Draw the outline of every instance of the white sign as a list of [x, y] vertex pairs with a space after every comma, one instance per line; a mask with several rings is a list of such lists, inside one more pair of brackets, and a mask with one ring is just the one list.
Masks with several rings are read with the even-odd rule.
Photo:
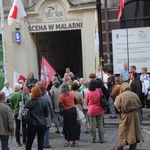
[[145, 27], [143, 28], [135, 28], [125, 29], [113, 30], [112, 33], [113, 51], [113, 59], [114, 73], [116, 74], [120, 74], [123, 67], [124, 62], [130, 63], [129, 64], [129, 66], [134, 65], [136, 66], [138, 74], [139, 73], [141, 73], [141, 69], [142, 67], [146, 67], [148, 68], [148, 72], [150, 72], [150, 27]]
[[82, 22], [78, 22], [74, 21], [75, 22], [67, 22], [55, 23], [35, 24], [28, 26], [28, 31], [31, 32], [40, 32], [51, 31], [55, 31], [68, 30], [72, 30], [81, 29], [83, 27]]

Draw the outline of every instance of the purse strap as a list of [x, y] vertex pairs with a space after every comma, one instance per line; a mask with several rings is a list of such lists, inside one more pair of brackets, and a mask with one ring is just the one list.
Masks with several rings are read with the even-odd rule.
[[100, 96], [104, 95], [102, 89], [100, 88], [98, 88], [100, 95]]

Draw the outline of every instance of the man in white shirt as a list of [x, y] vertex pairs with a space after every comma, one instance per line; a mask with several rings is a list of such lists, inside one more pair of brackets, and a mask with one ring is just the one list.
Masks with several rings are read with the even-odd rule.
[[104, 75], [103, 76], [103, 82], [106, 88], [108, 89], [107, 82], [108, 77], [107, 72], [107, 68], [103, 68]]
[[104, 72], [103, 73], [103, 68], [99, 65], [97, 66], [96, 77], [101, 79], [102, 80], [103, 80]]
[[3, 86], [2, 92], [6, 93], [5, 94], [6, 100], [5, 99], [6, 103], [10, 103], [10, 97], [14, 92], [12, 88], [10, 86], [10, 82], [6, 81], [4, 83], [4, 88]]

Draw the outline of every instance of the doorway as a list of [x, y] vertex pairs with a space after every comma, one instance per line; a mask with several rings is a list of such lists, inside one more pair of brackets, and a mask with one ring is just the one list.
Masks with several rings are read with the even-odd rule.
[[81, 34], [81, 30], [72, 30], [68, 31], [64, 31], [48, 32], [36, 33], [36, 38], [38, 55], [38, 59], [39, 71], [41, 70], [41, 59], [43, 55], [46, 59], [61, 77], [63, 77], [66, 68], [69, 67], [74, 74], [78, 77], [82, 77], [83, 76], [82, 61], [82, 47]]

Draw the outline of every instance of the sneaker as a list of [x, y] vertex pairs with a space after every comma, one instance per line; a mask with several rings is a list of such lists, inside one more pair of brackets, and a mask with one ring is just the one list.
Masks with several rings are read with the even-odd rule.
[[63, 133], [62, 135], [61, 133], [61, 137], [64, 137]]
[[21, 142], [17, 142], [16, 146], [18, 147], [22, 146]]
[[56, 131], [55, 133], [59, 134], [60, 132], [61, 131]]
[[87, 130], [83, 133], [90, 134], [90, 132], [91, 131]]
[[23, 146], [25, 147], [26, 146], [26, 142], [23, 142]]

